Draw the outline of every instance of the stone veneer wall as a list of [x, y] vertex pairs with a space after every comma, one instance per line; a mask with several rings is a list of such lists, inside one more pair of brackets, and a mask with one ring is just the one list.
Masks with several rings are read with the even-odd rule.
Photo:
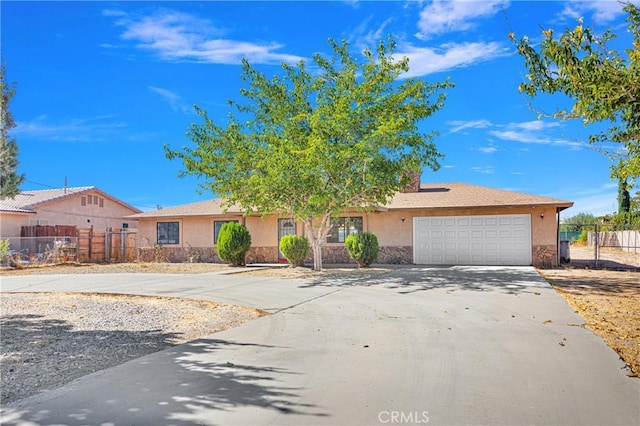
[[[346, 250], [346, 246], [326, 246], [322, 248], [323, 264], [335, 264], [356, 263], [349, 256]], [[313, 264], [313, 258], [309, 257], [311, 264]]]
[[143, 262], [163, 262], [176, 263], [191, 262], [196, 263], [200, 262], [207, 263], [222, 263], [222, 261], [218, 256], [214, 248], [210, 247], [147, 247], [139, 249], [139, 260]]
[[[155, 248], [139, 248], [139, 262], [163, 262], [178, 263], [187, 262], [226, 263], [219, 258], [214, 247], [190, 247], [186, 248], [174, 247], [165, 247]], [[413, 246], [382, 246], [376, 263], [389, 264], [413, 264]], [[553, 245], [534, 245], [532, 252], [532, 265], [540, 268], [552, 268], [558, 266], [557, 247]], [[276, 247], [251, 247], [246, 258], [247, 264], [258, 263], [278, 263], [278, 251]], [[352, 264], [356, 263], [348, 256], [345, 246], [325, 246], [323, 250], [323, 264]], [[314, 264], [311, 251], [306, 260], [306, 264]]]
[[558, 265], [557, 247], [554, 245], [534, 245], [532, 252], [532, 262], [533, 266], [541, 268], [550, 268], [557, 267]]
[[390, 264], [413, 264], [413, 246], [381, 246], [380, 249], [377, 262], [375, 263]]
[[275, 247], [251, 247], [248, 252], [246, 258], [246, 264], [259, 263], [278, 263], [278, 249]]
[[[181, 263], [187, 262], [202, 263], [227, 263], [219, 257], [215, 248], [211, 247], [191, 247], [187, 248], [175, 247], [161, 247], [157, 248], [152, 247], [148, 248], [139, 248], [139, 260], [143, 262], [158, 262]], [[248, 264], [253, 263], [274, 263], [278, 261], [278, 252], [276, 247], [251, 247], [247, 254], [246, 261]]]

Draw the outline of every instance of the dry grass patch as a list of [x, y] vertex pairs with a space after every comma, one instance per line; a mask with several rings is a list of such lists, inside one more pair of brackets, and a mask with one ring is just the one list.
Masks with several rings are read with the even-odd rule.
[[0, 275], [4, 276], [38, 274], [85, 274], [108, 273], [161, 273], [194, 274], [212, 272], [231, 269], [227, 264], [205, 263], [124, 263], [102, 264], [80, 263], [64, 263], [53, 265], [26, 266], [19, 268], [12, 268], [6, 267], [0, 268]]

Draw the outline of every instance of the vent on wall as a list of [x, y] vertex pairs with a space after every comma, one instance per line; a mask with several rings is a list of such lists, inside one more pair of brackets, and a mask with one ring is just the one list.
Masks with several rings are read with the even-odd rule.
[[98, 206], [103, 208], [104, 206], [104, 198], [96, 196], [89, 195], [87, 196], [82, 196], [81, 199], [81, 206], [85, 206], [88, 204], [98, 205]]

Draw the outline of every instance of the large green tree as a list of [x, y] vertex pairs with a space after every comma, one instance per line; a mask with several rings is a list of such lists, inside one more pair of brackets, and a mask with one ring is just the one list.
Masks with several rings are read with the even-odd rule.
[[9, 131], [16, 126], [12, 115], [9, 108], [9, 104], [15, 93], [15, 84], [6, 82], [5, 71], [5, 66], [3, 63], [0, 67], [0, 86], [1, 94], [0, 117], [0, 199], [13, 198], [19, 193], [19, 187], [24, 179], [24, 175], [17, 174], [18, 158], [18, 147], [15, 139], [10, 136]]
[[420, 173], [425, 166], [438, 170], [440, 154], [433, 143], [434, 132], [422, 133], [417, 124], [443, 107], [445, 98], [444, 90], [453, 86], [448, 80], [432, 84], [419, 79], [400, 79], [409, 69], [408, 59], [393, 58], [395, 43], [390, 39], [379, 43], [376, 50], [364, 50], [362, 58], [350, 53], [347, 42], [329, 41], [334, 53], [329, 58], [315, 53], [311, 70], [303, 60], [295, 66], [282, 64], [283, 73], [269, 78], [244, 60], [242, 78], [249, 86], [241, 91], [246, 103], [230, 102], [232, 109], [225, 124], [219, 125], [201, 108], [195, 107], [204, 123], [193, 124], [187, 134], [196, 145], [178, 150], [165, 147], [167, 158], [182, 160], [185, 167], [180, 175], [195, 175], [203, 179], [202, 186], [225, 199], [227, 204], [239, 206], [248, 213], [275, 214], [292, 217], [303, 222], [313, 253], [315, 270], [322, 270], [322, 248], [331, 226], [331, 219], [350, 209], [363, 210], [387, 202], [388, 198], [408, 184], [410, 173]]
[[[599, 36], [594, 30], [583, 26], [581, 21], [572, 29], [566, 29], [558, 38], [552, 29], [542, 31], [544, 37], [538, 46], [526, 36], [518, 40], [511, 32], [510, 37], [515, 43], [519, 54], [524, 58], [528, 73], [525, 81], [519, 86], [519, 90], [533, 97], [541, 93], [563, 93], [574, 101], [572, 107], [556, 111], [553, 116], [563, 119], [582, 119], [585, 124], [607, 121], [612, 124], [606, 131], [590, 136], [590, 143], [598, 144], [613, 159], [612, 176], [619, 179], [633, 179], [640, 176], [640, 10], [630, 2], [623, 7], [627, 14], [628, 30], [631, 34], [631, 45], [622, 52], [610, 48], [610, 43], [616, 36], [608, 30]], [[606, 142], [620, 143], [619, 149], [608, 150], [604, 148]]]

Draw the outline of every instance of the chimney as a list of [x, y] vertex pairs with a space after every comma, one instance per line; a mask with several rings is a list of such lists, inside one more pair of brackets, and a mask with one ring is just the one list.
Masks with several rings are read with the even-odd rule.
[[419, 172], [411, 172], [406, 175], [410, 180], [410, 181], [406, 187], [401, 191], [405, 193], [419, 192], [420, 188], [420, 183], [421, 173]]

